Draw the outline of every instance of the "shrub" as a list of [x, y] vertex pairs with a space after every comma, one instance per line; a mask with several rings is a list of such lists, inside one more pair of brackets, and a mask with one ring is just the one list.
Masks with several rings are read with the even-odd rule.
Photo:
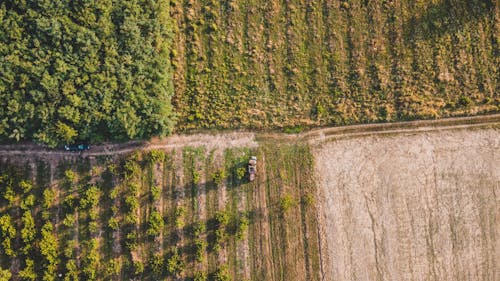
[[13, 206], [16, 201], [16, 195], [14, 191], [11, 187], [12, 186], [8, 186], [4, 192], [3, 197], [8, 201], [8, 205], [11, 206]]
[[106, 272], [108, 275], [115, 276], [119, 275], [121, 270], [122, 266], [120, 258], [114, 258], [110, 260], [106, 268]]
[[195, 238], [196, 237], [200, 235], [204, 232], [205, 232], [206, 228], [206, 227], [205, 223], [201, 221], [198, 221], [194, 223], [192, 230], [193, 231], [192, 234]]
[[302, 196], [302, 201], [303, 205], [307, 207], [308, 206], [313, 206], [315, 203], [314, 195], [312, 193], [308, 193]]
[[237, 223], [236, 232], [236, 239], [239, 240], [243, 239], [244, 235], [248, 228], [249, 224], [249, 219], [245, 215], [241, 217], [240, 217]]
[[165, 157], [166, 156], [164, 151], [160, 150], [153, 150], [149, 151], [147, 158], [151, 163], [160, 163], [164, 161]]
[[184, 207], [180, 206], [181, 207], [177, 207], [174, 214], [175, 218], [175, 223], [177, 228], [181, 228], [184, 226], [184, 222], [183, 217], [186, 211], [186, 210]]
[[223, 266], [218, 268], [217, 269], [213, 274], [213, 278], [211, 278], [215, 281], [227, 281], [231, 280], [231, 278], [228, 271], [227, 266]]
[[137, 275], [143, 273], [144, 271], [144, 265], [141, 261], [137, 260], [133, 262], [134, 273]]
[[115, 217], [111, 217], [108, 221], [108, 227], [112, 229], [113, 230], [117, 230], [119, 227], [119, 222], [117, 218]]
[[30, 192], [31, 191], [33, 187], [32, 183], [28, 181], [22, 180], [19, 184], [19, 185], [25, 194]]
[[76, 177], [76, 176], [75, 172], [69, 169], [65, 171], [65, 177], [67, 181], [71, 183], [71, 182], [75, 182], [74, 181]]
[[222, 227], [228, 224], [229, 220], [229, 215], [227, 211], [220, 211], [215, 214], [215, 220], [218, 226], [218, 227]]
[[25, 211], [23, 214], [22, 218], [23, 228], [21, 231], [21, 237], [25, 245], [23, 249], [23, 251], [26, 255], [30, 248], [35, 238], [36, 232], [34, 219], [31, 213], [31, 211]]
[[65, 225], [67, 227], [71, 227], [73, 226], [75, 222], [75, 218], [73, 214], [66, 214], [66, 215], [63, 221], [63, 225]]
[[169, 255], [169, 257], [167, 261], [167, 272], [172, 275], [175, 276], [179, 275], [183, 270], [184, 268], [184, 264], [180, 255], [177, 248], [173, 248], [173, 249]]
[[1, 268], [0, 269], [0, 281], [9, 281], [12, 276], [12, 275], [9, 269], [5, 269], [5, 270]]
[[101, 193], [98, 187], [94, 186], [92, 186], [85, 190], [83, 198], [80, 201], [80, 205], [84, 208], [92, 208], [98, 205], [100, 197], [101, 197]]
[[217, 186], [220, 186], [226, 177], [226, 170], [223, 168], [220, 169], [212, 174], [212, 179]]
[[292, 195], [288, 194], [287, 194], [280, 198], [280, 199], [279, 203], [281, 212], [284, 213], [288, 212], [291, 208], [295, 207], [297, 204], [296, 200], [294, 199]]
[[194, 274], [193, 281], [207, 281], [208, 279], [207, 273], [203, 272], [197, 272]]
[[154, 274], [157, 275], [161, 275], [163, 269], [164, 263], [164, 259], [162, 255], [156, 254], [154, 255], [152, 255], [149, 262], [149, 267]]
[[151, 188], [151, 197], [153, 201], [159, 200], [160, 198], [161, 193], [161, 189], [158, 186], [154, 185]]
[[[19, 272], [19, 277], [20, 277], [24, 280], [36, 280], [37, 275], [36, 275], [34, 266], [34, 262], [32, 259], [28, 258], [26, 258], [25, 262], [26, 264], [24, 268]], [[0, 279], [1, 281], [1, 277]]]
[[153, 210], [150, 215], [148, 222], [149, 229], [147, 230], [147, 234], [151, 236], [155, 236], [159, 235], [164, 226], [164, 222], [163, 218], [160, 213], [156, 210]]
[[236, 176], [238, 180], [242, 180], [245, 177], [246, 173], [246, 168], [244, 167], [241, 167], [237, 168], [236, 172]]
[[469, 106], [472, 102], [472, 101], [469, 97], [465, 96], [461, 96], [458, 100], [458, 104], [463, 107], [465, 107]]
[[201, 176], [199, 172], [194, 170], [193, 170], [192, 174], [193, 180], [193, 184], [195, 184], [195, 185], [199, 183], [201, 178]]
[[25, 210], [29, 210], [30, 209], [34, 206], [35, 202], [35, 197], [32, 193], [22, 200], [21, 205], [21, 209]]
[[205, 241], [198, 239], [197, 238], [194, 242], [195, 253], [195, 257], [196, 261], [201, 262], [203, 262], [204, 258], [204, 253], [207, 246], [207, 244]]

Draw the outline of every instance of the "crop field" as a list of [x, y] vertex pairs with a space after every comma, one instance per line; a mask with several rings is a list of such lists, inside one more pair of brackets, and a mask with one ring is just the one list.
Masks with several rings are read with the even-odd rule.
[[[319, 248], [314, 184], [312, 177], [312, 157], [306, 145], [262, 145], [257, 148], [237, 148], [208, 150], [204, 147], [186, 147], [175, 150], [155, 150], [119, 156], [100, 156], [83, 159], [74, 155], [52, 159], [48, 157], [5, 157], [0, 159], [0, 225], [1, 229], [0, 264], [3, 274], [11, 273], [14, 280], [122, 280], [305, 280], [319, 280], [320, 271]], [[251, 154], [259, 158], [257, 179], [253, 182], [247, 182], [246, 164]]]
[[175, 23], [172, 53], [173, 81], [175, 89], [173, 104], [179, 115], [178, 130], [205, 128], [286, 128], [296, 130], [309, 126], [393, 121], [397, 120], [428, 119], [457, 115], [468, 115], [499, 110], [499, 13], [498, 1], [487, 0], [418, 0], [387, 0], [383, 1], [345, 0], [260, 0], [240, 1], [190, 0], [180, 1], [172, 0], [171, 15]]

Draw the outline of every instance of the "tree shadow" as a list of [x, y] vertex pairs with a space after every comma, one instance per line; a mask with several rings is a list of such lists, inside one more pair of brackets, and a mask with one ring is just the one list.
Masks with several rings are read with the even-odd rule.
[[429, 5], [423, 14], [411, 17], [403, 23], [404, 36], [405, 41], [420, 40], [428, 40], [437, 39], [448, 34], [453, 34], [462, 30], [464, 26], [478, 22], [487, 15], [494, 17], [495, 13], [495, 4], [493, 0], [443, 0], [438, 3]]

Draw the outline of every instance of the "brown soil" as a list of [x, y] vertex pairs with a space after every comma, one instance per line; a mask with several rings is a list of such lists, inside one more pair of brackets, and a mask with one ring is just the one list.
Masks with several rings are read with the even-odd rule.
[[324, 232], [322, 238], [328, 250], [322, 255], [326, 273], [324, 280], [500, 280], [498, 268], [499, 249], [497, 240], [500, 230], [498, 219], [500, 215], [499, 201], [500, 175], [500, 130], [493, 128], [480, 130], [460, 129], [417, 133], [411, 132], [389, 135], [363, 136], [346, 139], [332, 140], [315, 148], [315, 157], [321, 203]]

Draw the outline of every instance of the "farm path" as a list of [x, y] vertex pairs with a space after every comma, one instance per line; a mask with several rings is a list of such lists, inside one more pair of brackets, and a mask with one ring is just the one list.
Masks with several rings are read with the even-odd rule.
[[109, 155], [129, 153], [135, 150], [174, 149], [189, 146], [204, 146], [209, 151], [216, 148], [221, 149], [240, 147], [258, 147], [258, 141], [281, 142], [305, 142], [313, 145], [319, 145], [329, 140], [381, 134], [392, 134], [426, 132], [440, 130], [475, 128], [500, 125], [500, 114], [487, 115], [470, 117], [462, 117], [432, 120], [390, 123], [369, 124], [315, 129], [298, 134], [272, 133], [259, 133], [240, 131], [213, 133], [202, 133], [179, 135], [173, 135], [163, 139], [155, 139], [148, 141], [132, 141], [121, 144], [107, 144], [92, 146], [91, 150], [79, 153], [51, 149], [31, 143], [27, 144], [0, 145], [0, 156], [9, 156], [31, 154], [50, 157], [77, 155], [84, 157]]

